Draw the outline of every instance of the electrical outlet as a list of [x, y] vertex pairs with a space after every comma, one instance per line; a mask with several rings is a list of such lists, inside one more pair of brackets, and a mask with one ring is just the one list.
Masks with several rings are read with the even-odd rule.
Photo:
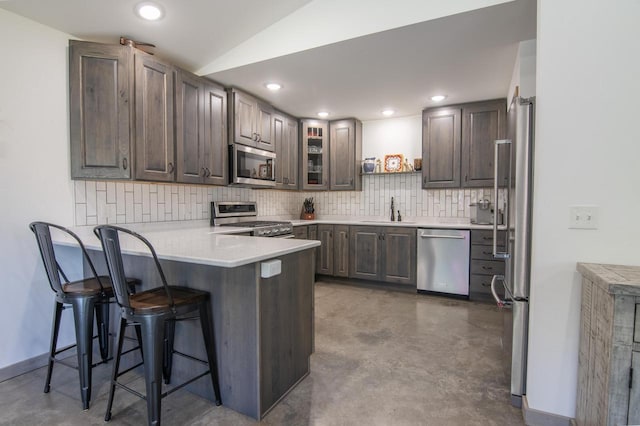
[[569, 229], [598, 229], [598, 206], [592, 205], [584, 205], [580, 206], [570, 206], [570, 210]]

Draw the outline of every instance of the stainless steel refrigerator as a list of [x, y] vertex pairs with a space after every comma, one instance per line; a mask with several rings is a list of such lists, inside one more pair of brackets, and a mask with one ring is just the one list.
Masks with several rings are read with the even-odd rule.
[[[503, 187], [505, 220], [507, 232], [503, 234], [498, 233], [498, 224], [494, 224], [494, 241], [493, 254], [496, 259], [505, 259], [505, 276], [499, 275], [493, 277], [491, 287], [493, 295], [498, 305], [504, 310], [505, 328], [503, 343], [505, 354], [505, 365], [511, 381], [511, 404], [520, 407], [522, 403], [522, 397], [526, 392], [527, 353], [529, 308], [530, 280], [532, 189], [533, 182], [534, 114], [535, 98], [514, 98], [509, 110], [507, 122], [507, 132], [509, 139], [495, 141], [494, 176], [494, 190], [497, 195], [499, 187]], [[500, 240], [500, 235], [504, 235], [504, 240]], [[504, 247], [503, 251], [499, 250], [500, 246]]]

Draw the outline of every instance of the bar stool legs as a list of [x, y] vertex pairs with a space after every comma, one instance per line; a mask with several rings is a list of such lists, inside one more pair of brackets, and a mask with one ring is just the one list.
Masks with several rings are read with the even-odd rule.
[[[157, 315], [146, 315], [136, 316], [129, 324], [127, 319], [121, 317], [118, 332], [117, 343], [111, 379], [111, 384], [105, 417], [105, 421], [110, 421], [112, 414], [112, 409], [118, 377], [130, 370], [119, 373], [125, 331], [127, 324], [135, 326], [139, 342], [141, 337], [141, 350], [143, 359], [148, 421], [148, 425], [160, 425], [161, 419], [161, 399], [172, 391], [162, 394], [163, 375], [166, 379], [167, 337], [161, 338], [168, 329], [175, 330], [175, 321], [172, 315], [164, 313]], [[207, 357], [208, 367], [214, 390], [215, 404], [219, 406], [221, 402], [214, 337], [209, 302], [205, 301], [198, 303], [200, 320]], [[171, 350], [173, 347], [173, 338], [171, 338]], [[169, 359], [173, 355], [169, 353]], [[125, 388], [126, 386], [118, 385]]]
[[81, 397], [84, 411], [88, 409], [91, 396], [91, 379], [92, 357], [93, 318], [95, 302], [92, 298], [73, 298], [69, 300], [72, 304], [75, 324], [78, 366], [80, 375]]
[[63, 308], [63, 304], [55, 300], [54, 304], [53, 321], [52, 325], [50, 349], [48, 366], [44, 389], [44, 393], [49, 393], [50, 389], [50, 385], [52, 372], [56, 353], [57, 343], [62, 312]]
[[96, 303], [95, 309], [98, 337], [101, 358], [103, 362], [107, 362], [109, 354], [109, 325], [110, 307], [109, 303]]
[[175, 332], [175, 321], [165, 321], [165, 328], [164, 351], [163, 368], [163, 372], [164, 380], [165, 384], [169, 384], [171, 376], [174, 346]]
[[199, 309], [201, 326], [207, 354], [207, 359], [209, 366], [209, 370], [214, 390], [215, 402], [216, 406], [220, 406], [221, 402], [217, 363], [216, 351], [214, 334], [212, 326], [212, 318], [209, 300], [204, 300], [199, 303]]

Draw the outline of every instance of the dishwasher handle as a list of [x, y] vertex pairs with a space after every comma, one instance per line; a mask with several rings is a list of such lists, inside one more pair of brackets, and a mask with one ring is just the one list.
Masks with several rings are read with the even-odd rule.
[[422, 234], [421, 233], [420, 238], [425, 238], [446, 239], [466, 239], [466, 236], [462, 235], [447, 235], [427, 234]]

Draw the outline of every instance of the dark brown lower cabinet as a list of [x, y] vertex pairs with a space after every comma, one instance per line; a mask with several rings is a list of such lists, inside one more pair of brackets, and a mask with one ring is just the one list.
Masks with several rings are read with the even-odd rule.
[[354, 278], [412, 285], [416, 282], [416, 228], [365, 226], [350, 226], [350, 258], [349, 277]]
[[319, 224], [317, 227], [317, 239], [321, 241], [321, 245], [318, 249], [316, 263], [316, 274], [333, 275], [334, 270], [333, 259], [334, 246], [333, 243], [333, 225]]
[[350, 246], [349, 234], [350, 226], [346, 225], [334, 225], [334, 276], [345, 277], [349, 277], [349, 244]]
[[338, 276], [345, 277], [349, 276], [349, 225], [337, 225], [319, 224], [317, 227], [317, 238], [322, 244], [317, 253], [316, 266], [318, 274]]
[[304, 225], [300, 226], [295, 226], [293, 229], [294, 238], [297, 239], [308, 239], [308, 226]]
[[351, 226], [351, 232], [350, 255], [350, 277], [355, 278], [371, 280], [378, 280], [381, 275], [381, 264], [379, 261], [382, 257], [380, 253], [381, 249], [380, 238], [381, 228], [374, 226]]

